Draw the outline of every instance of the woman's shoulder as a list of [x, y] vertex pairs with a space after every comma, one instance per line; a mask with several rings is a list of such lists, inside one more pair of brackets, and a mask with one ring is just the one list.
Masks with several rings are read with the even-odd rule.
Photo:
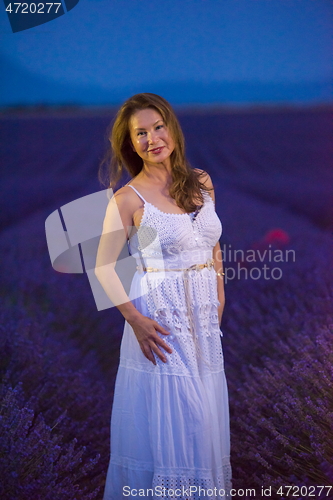
[[199, 174], [199, 176], [200, 182], [201, 182], [209, 187], [213, 187], [212, 185], [212, 181], [210, 176], [205, 170], [197, 168], [192, 169]]
[[214, 189], [214, 187], [210, 176], [206, 171], [198, 168], [197, 168], [192, 169], [198, 173], [199, 173], [199, 178], [200, 182], [210, 191], [207, 191], [208, 193], [215, 202]]
[[113, 194], [112, 199], [117, 205], [119, 210], [128, 214], [132, 216], [135, 211], [142, 205], [142, 200], [138, 196], [134, 189], [130, 188], [128, 184], [123, 186], [116, 190]]
[[[114, 192], [113, 196], [115, 199], [120, 201], [125, 200], [129, 202], [133, 201], [137, 199], [137, 196], [134, 189], [130, 188], [130, 187], [129, 183], [119, 188]], [[134, 184], [133, 187], [135, 188]]]

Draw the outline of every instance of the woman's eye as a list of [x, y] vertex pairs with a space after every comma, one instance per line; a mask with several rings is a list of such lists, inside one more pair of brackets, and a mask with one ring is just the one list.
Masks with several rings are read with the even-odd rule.
[[[164, 127], [164, 125], [162, 124], [157, 126], [156, 125], [156, 130], [157, 130]], [[137, 133], [137, 136], [140, 136], [142, 134], [146, 134], [146, 133], [145, 131], [141, 131]]]

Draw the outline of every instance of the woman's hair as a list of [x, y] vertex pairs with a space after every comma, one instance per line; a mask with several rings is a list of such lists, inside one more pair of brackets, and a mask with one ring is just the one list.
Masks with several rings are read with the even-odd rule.
[[109, 146], [99, 168], [99, 180], [106, 186], [114, 189], [122, 178], [125, 170], [132, 178], [139, 174], [143, 167], [143, 159], [133, 150], [130, 137], [129, 124], [130, 118], [137, 111], [149, 108], [156, 110], [161, 116], [174, 141], [175, 147], [170, 156], [171, 166], [172, 182], [169, 188], [169, 194], [176, 201], [177, 205], [187, 212], [195, 211], [197, 205], [193, 200], [199, 200], [203, 204], [203, 197], [200, 189], [207, 191], [211, 190], [198, 179], [205, 173], [201, 171], [195, 171], [190, 165], [185, 156], [185, 143], [184, 136], [176, 116], [171, 106], [164, 98], [152, 93], [139, 93], [126, 100], [119, 110], [114, 120], [110, 125], [108, 132]]

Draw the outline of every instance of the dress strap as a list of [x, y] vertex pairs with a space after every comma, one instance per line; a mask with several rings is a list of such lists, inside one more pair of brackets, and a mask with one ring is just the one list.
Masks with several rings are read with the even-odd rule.
[[135, 187], [129, 184], [127, 184], [127, 186], [132, 188], [137, 194], [144, 202], [145, 204], [146, 202], [146, 201], [143, 196], [139, 193]]

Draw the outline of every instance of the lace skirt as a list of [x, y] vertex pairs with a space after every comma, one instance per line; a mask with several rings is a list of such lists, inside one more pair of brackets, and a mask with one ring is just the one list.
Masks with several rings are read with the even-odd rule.
[[[140, 495], [147, 498], [184, 499], [196, 500], [201, 498], [219, 500], [226, 499], [231, 486], [230, 443], [228, 395], [224, 369], [220, 330], [217, 323], [217, 298], [216, 275], [206, 268], [199, 273], [191, 273], [189, 287], [191, 310], [186, 305], [184, 282], [181, 276], [172, 276], [162, 280], [157, 275], [134, 275], [131, 290], [136, 306], [143, 314], [153, 318], [170, 332], [169, 336], [157, 333], [174, 350], [171, 354], [164, 351], [167, 359], [165, 364], [156, 356], [156, 366], [144, 356], [131, 326], [126, 321], [121, 345], [120, 362], [116, 380], [111, 420], [111, 454], [103, 500], [118, 500], [122, 498], [136, 498]], [[206, 274], [204, 283], [202, 273]]]

